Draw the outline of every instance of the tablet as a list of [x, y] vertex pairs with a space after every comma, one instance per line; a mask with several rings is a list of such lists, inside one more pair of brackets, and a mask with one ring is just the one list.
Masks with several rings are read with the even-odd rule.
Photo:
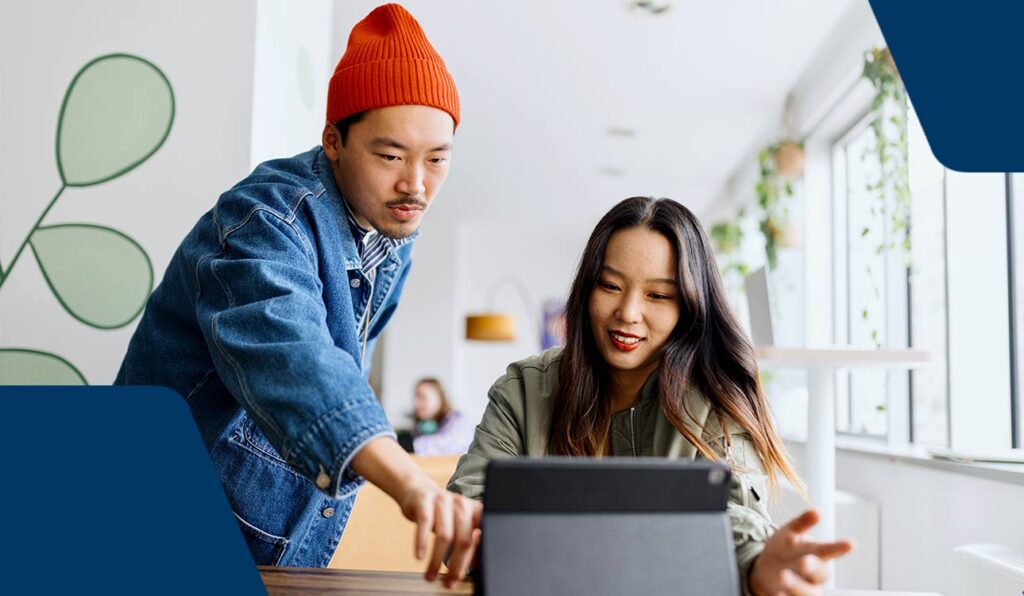
[[703, 596], [735, 596], [739, 591], [731, 528], [726, 512], [730, 483], [730, 469], [718, 463], [658, 459], [607, 458], [601, 459], [548, 458], [493, 460], [488, 464], [485, 489], [482, 545], [478, 586], [488, 596], [512, 594], [547, 595], [689, 594]]

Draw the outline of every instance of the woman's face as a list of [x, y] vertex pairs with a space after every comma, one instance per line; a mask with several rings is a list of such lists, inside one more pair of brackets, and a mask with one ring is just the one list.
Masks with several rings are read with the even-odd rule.
[[589, 301], [589, 311], [595, 342], [607, 363], [615, 370], [651, 372], [657, 365], [659, 351], [675, 328], [680, 315], [679, 289], [675, 281], [677, 257], [669, 239], [645, 227], [618, 230], [609, 238], [601, 273]]
[[415, 387], [414, 398], [414, 410], [416, 418], [420, 420], [434, 419], [441, 409], [441, 397], [439, 391], [433, 384], [427, 383], [420, 383]]

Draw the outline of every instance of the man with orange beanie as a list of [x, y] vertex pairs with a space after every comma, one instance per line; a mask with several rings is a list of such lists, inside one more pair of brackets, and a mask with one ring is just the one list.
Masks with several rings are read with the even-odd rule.
[[437, 487], [402, 450], [367, 380], [373, 345], [396, 309], [411, 263], [411, 249], [421, 219], [445, 181], [460, 109], [454, 80], [415, 19], [402, 7], [390, 3], [374, 10], [353, 28], [348, 45], [330, 81], [322, 145], [296, 157], [266, 162], [222, 196], [180, 244], [133, 337], [115, 383], [165, 385], [182, 393], [192, 411], [253, 556], [258, 564], [322, 567], [328, 564], [339, 542], [359, 487], [365, 478], [394, 498], [406, 517], [417, 524], [416, 556], [426, 557], [431, 532], [435, 541], [425, 576], [432, 581], [452, 547], [447, 584], [463, 578], [479, 536], [480, 504]]

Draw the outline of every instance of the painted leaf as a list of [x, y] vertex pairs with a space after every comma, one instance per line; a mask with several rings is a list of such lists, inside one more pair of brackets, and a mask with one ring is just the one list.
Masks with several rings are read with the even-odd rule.
[[106, 227], [84, 224], [67, 224], [39, 227], [32, 236], [30, 244], [46, 279], [55, 295], [70, 315], [91, 326], [103, 329], [114, 329], [128, 324], [140, 314], [145, 305], [153, 286], [153, 270], [148, 255], [134, 240], [119, 231]]
[[69, 362], [61, 357], [54, 354], [32, 350], [18, 349], [0, 349], [0, 385], [87, 385], [86, 381], [82, 374]]
[[58, 126], [57, 141], [58, 166], [63, 182], [68, 186], [88, 186], [116, 178], [142, 163], [160, 147], [169, 133], [174, 116], [174, 94], [168, 80], [156, 66], [139, 57], [123, 54], [114, 54], [100, 57], [86, 64], [73, 79], [64, 98]]

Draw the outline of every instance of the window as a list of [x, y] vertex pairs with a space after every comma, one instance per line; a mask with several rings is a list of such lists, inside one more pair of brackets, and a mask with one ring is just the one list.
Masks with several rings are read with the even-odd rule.
[[928, 367], [914, 370], [910, 375], [911, 393], [909, 408], [909, 441], [924, 445], [941, 447], [949, 444], [949, 407], [947, 374], [947, 289], [946, 246], [945, 170], [932, 153], [915, 114], [911, 109], [908, 120], [909, 178], [911, 197], [911, 223], [912, 268], [910, 278], [910, 346], [930, 352], [933, 363]]
[[833, 148], [835, 307], [835, 341], [856, 346], [898, 349], [910, 346], [931, 352], [934, 365], [909, 372], [860, 369], [851, 371], [837, 386], [837, 431], [873, 436], [900, 443], [912, 441], [932, 445], [948, 444], [946, 356], [944, 172], [932, 154], [911, 109], [908, 120], [908, 164], [910, 195], [909, 222], [910, 251], [903, 249], [904, 231], [893, 215], [897, 207], [891, 191], [880, 197], [876, 187], [881, 176], [875, 136], [865, 117], [837, 141]]
[[1010, 226], [1010, 257], [1013, 263], [1010, 269], [1011, 315], [1011, 329], [1013, 339], [1012, 362], [1013, 366], [1011, 410], [1012, 444], [1014, 448], [1024, 447], [1024, 400], [1021, 396], [1024, 385], [1024, 174], [1015, 173], [1010, 176], [1009, 196], [1007, 201]]

